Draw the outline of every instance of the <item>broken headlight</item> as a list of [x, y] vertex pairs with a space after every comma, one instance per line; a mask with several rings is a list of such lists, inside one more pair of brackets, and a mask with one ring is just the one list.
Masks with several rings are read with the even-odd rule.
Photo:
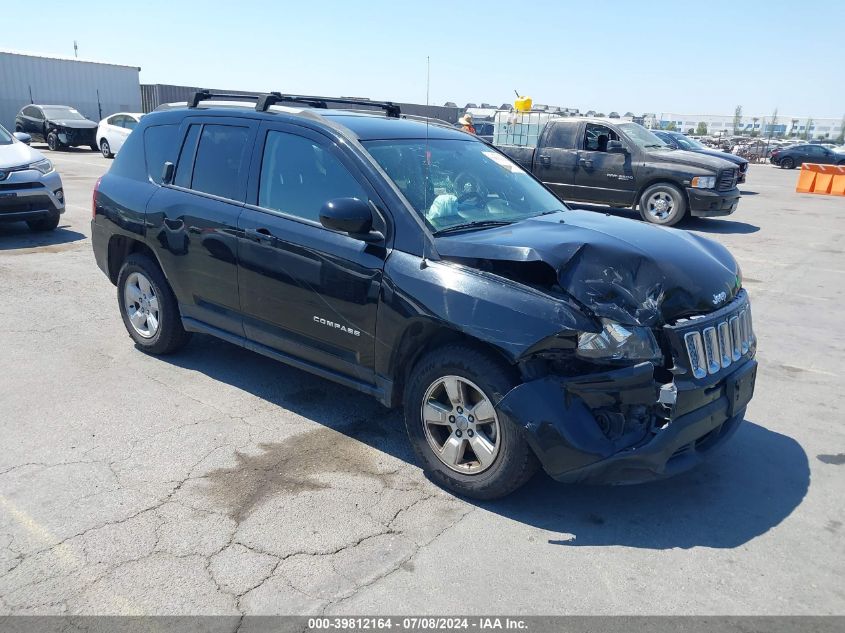
[[583, 332], [579, 333], [578, 340], [577, 355], [583, 358], [593, 360], [621, 360], [642, 361], [659, 359], [662, 355], [656, 340], [651, 330], [645, 327], [623, 325], [608, 319], [601, 319], [602, 329], [599, 333]]

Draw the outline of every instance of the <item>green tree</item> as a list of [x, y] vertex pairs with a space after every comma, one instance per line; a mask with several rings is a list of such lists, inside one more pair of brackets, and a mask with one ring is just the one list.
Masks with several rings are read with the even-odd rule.
[[665, 129], [668, 131], [675, 131], [677, 130], [676, 125], [674, 121], [670, 121], [667, 125]]
[[695, 132], [696, 135], [704, 136], [708, 134], [708, 130], [706, 122], [699, 122], [697, 125]]
[[735, 109], [734, 117], [733, 122], [733, 132], [735, 135], [739, 134], [741, 129], [742, 113], [742, 105], [737, 105]]

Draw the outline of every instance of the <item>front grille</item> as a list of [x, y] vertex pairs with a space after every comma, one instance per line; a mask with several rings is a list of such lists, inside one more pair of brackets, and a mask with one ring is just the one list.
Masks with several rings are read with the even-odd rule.
[[717, 189], [720, 191], [727, 191], [733, 189], [736, 185], [738, 176], [737, 175], [737, 169], [725, 169], [720, 174], [717, 183]]
[[45, 185], [39, 182], [21, 182], [17, 183], [11, 182], [0, 182], [0, 191], [4, 191], [24, 189], [32, 189], [41, 188]]
[[750, 305], [744, 300], [736, 310], [713, 320], [706, 319], [692, 331], [686, 332], [683, 336], [684, 343], [691, 370], [695, 378], [703, 378], [710, 374], [715, 374], [741, 359], [753, 346], [756, 340], [753, 330]]

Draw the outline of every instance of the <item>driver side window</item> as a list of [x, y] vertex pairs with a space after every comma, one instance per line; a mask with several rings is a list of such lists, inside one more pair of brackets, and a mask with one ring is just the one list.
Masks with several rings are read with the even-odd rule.
[[609, 127], [597, 124], [587, 123], [583, 148], [587, 151], [595, 151], [606, 152], [609, 140], [620, 140], [618, 135], [612, 130]]

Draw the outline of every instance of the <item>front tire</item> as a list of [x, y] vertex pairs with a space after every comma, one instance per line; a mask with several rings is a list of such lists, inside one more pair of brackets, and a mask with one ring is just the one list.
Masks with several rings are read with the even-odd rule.
[[45, 232], [54, 230], [57, 228], [60, 221], [60, 214], [56, 212], [45, 217], [35, 220], [30, 220], [26, 222], [30, 230], [37, 232]]
[[100, 150], [104, 158], [112, 158], [113, 154], [111, 151], [109, 143], [106, 139], [102, 139], [100, 143]]
[[639, 210], [642, 218], [648, 222], [664, 226], [674, 226], [683, 220], [687, 212], [687, 201], [683, 192], [675, 186], [667, 183], [658, 183], [647, 188], [640, 197]]
[[177, 301], [170, 286], [158, 265], [147, 256], [139, 254], [133, 254], [128, 257], [121, 268], [118, 278], [117, 291], [119, 308], [127, 331], [141, 350], [156, 355], [172, 353], [185, 345], [191, 336], [183, 327]]
[[61, 148], [61, 144], [59, 140], [58, 135], [51, 131], [47, 136], [46, 140], [48, 147], [52, 151], [57, 151]]
[[518, 378], [509, 366], [490, 355], [465, 345], [454, 345], [437, 349], [427, 354], [415, 365], [407, 382], [404, 395], [405, 422], [411, 444], [425, 471], [435, 483], [460, 495], [482, 500], [499, 498], [509, 494], [527, 482], [537, 469], [538, 461], [528, 444], [521, 429], [503, 413], [494, 409], [509, 390], [518, 383]]

